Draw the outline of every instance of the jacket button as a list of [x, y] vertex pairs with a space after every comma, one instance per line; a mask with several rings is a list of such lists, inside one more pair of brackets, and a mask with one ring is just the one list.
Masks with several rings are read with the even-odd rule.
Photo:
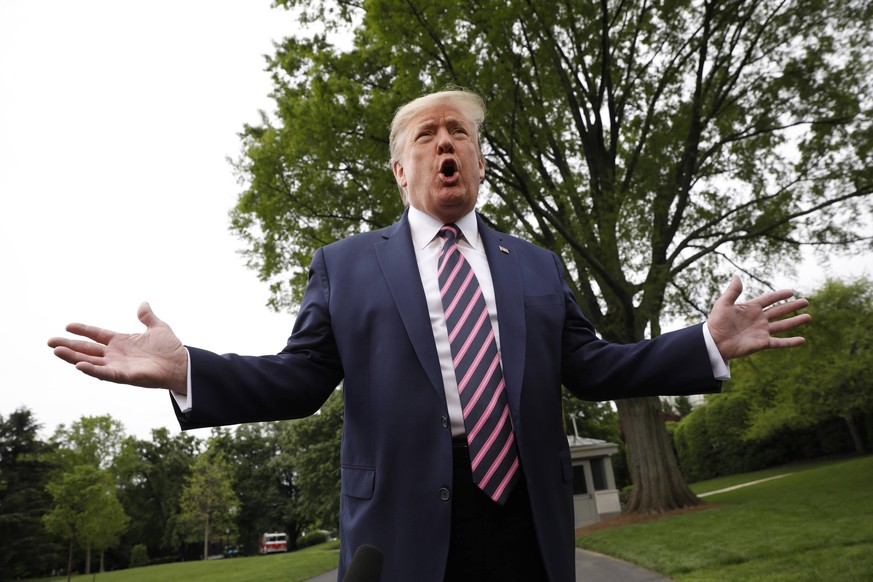
[[449, 426], [449, 421], [447, 416], [442, 416], [441, 419], [442, 425], [445, 429], [446, 428]]
[[444, 501], [448, 501], [451, 497], [450, 490], [444, 487], [439, 490], [440, 499]]

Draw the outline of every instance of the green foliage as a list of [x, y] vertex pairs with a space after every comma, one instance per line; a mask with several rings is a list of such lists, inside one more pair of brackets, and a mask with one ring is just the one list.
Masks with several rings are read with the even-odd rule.
[[81, 464], [58, 474], [45, 486], [53, 501], [53, 508], [43, 519], [46, 530], [51, 534], [69, 543], [71, 551], [74, 543], [87, 550], [103, 550], [116, 544], [129, 523], [129, 519], [117, 498], [113, 478], [107, 471], [88, 464]]
[[301, 516], [301, 522], [306, 528], [337, 530], [339, 522], [340, 479], [340, 448], [342, 437], [343, 399], [341, 390], [336, 390], [328, 399], [316, 415], [280, 425], [278, 438], [284, 453], [290, 456], [290, 462], [296, 472], [297, 506]]
[[[70, 553], [75, 542], [85, 550], [85, 573], [90, 572], [92, 550], [102, 551], [118, 544], [120, 536], [127, 528], [129, 520], [117, 498], [114, 463], [125, 437], [123, 424], [108, 415], [93, 417], [84, 416], [69, 427], [59, 424], [51, 440], [56, 446], [51, 459], [59, 466], [59, 473], [55, 474], [47, 489], [55, 499], [55, 508], [43, 521], [49, 531], [70, 542]], [[68, 559], [68, 570], [71, 565]]]
[[83, 416], [80, 420], [75, 422], [68, 428], [63, 425], [58, 426], [52, 438], [52, 442], [58, 445], [58, 451], [62, 463], [67, 467], [72, 467], [85, 464], [104, 469], [109, 468], [120, 451], [125, 436], [123, 424], [107, 415], [93, 417]]
[[274, 307], [289, 306], [302, 290], [309, 258], [316, 247], [354, 232], [390, 224], [401, 208], [387, 162], [387, 128], [394, 110], [409, 99], [451, 83], [475, 89], [490, 107], [482, 141], [488, 164], [482, 209], [501, 229], [526, 236], [562, 255], [583, 308], [607, 339], [638, 340], [650, 324], [656, 334], [662, 309], [683, 311], [700, 296], [691, 289], [715, 292], [735, 266], [771, 265], [796, 253], [798, 242], [845, 243], [858, 239], [861, 224], [837, 220], [861, 209], [871, 193], [871, 66], [869, 5], [851, 0], [833, 2], [724, 0], [703, 5], [689, 1], [655, 4], [641, 2], [556, 4], [515, 0], [492, 0], [476, 3], [382, 0], [351, 4], [320, 0], [286, 0], [278, 4], [301, 11], [306, 20], [352, 37], [351, 45], [341, 50], [324, 35], [285, 38], [270, 61], [277, 110], [243, 132], [244, 152], [236, 166], [246, 187], [233, 214], [233, 229], [247, 241], [249, 261], [272, 286]]
[[[762, 439], [782, 429], [802, 429], [834, 417], [842, 417], [851, 422], [860, 415], [873, 413], [873, 381], [870, 376], [873, 365], [873, 337], [870, 332], [873, 321], [873, 280], [859, 280], [849, 283], [830, 281], [812, 297], [809, 310], [814, 322], [806, 332], [807, 346], [796, 354], [764, 353], [746, 361], [737, 370], [737, 389], [752, 392], [764, 387], [754, 403], [746, 434], [749, 439]], [[859, 449], [864, 450], [859, 434]]]
[[149, 565], [148, 551], [145, 544], [137, 544], [132, 547], [130, 558], [130, 568], [135, 568], [147, 566]]
[[[578, 546], [631, 561], [677, 581], [767, 581], [786, 580], [813, 581], [833, 579], [859, 582], [869, 580], [873, 565], [873, 492], [869, 485], [873, 474], [873, 457], [867, 456], [844, 461], [784, 469], [785, 477], [709, 497], [716, 507], [640, 525], [618, 528], [580, 538]], [[761, 478], [757, 475], [747, 475], [746, 482]]]
[[676, 414], [681, 418], [683, 418], [692, 412], [693, 406], [691, 402], [689, 396], [681, 395], [674, 398], [673, 404]]
[[120, 483], [119, 497], [132, 520], [126, 539], [128, 547], [140, 542], [152, 549], [153, 556], [175, 556], [180, 549], [181, 534], [178, 530], [179, 505], [184, 485], [201, 445], [200, 440], [186, 432], [171, 436], [166, 428], [152, 429], [151, 440], [131, 438], [126, 438], [115, 461]]
[[53, 447], [38, 437], [39, 426], [30, 410], [21, 408], [14, 411], [6, 419], [0, 414], [0, 540], [4, 540], [0, 546], [0, 578], [19, 579], [47, 573], [60, 551], [55, 542], [43, 533], [42, 517], [50, 511], [52, 502], [51, 497], [45, 488], [54, 466], [49, 460]]
[[236, 428], [233, 434], [226, 430], [214, 430], [213, 435], [213, 446], [220, 448], [233, 467], [235, 490], [239, 500], [239, 510], [234, 517], [243, 554], [257, 554], [259, 535], [271, 531], [282, 531], [287, 533], [292, 544], [302, 527], [301, 520], [305, 519], [298, 502], [296, 481], [297, 475], [293, 455], [283, 447], [281, 440], [282, 427], [289, 422], [274, 423], [258, 423], [242, 425]]
[[771, 466], [852, 451], [852, 444], [842, 420], [832, 419], [804, 429], [779, 431], [762, 440], [749, 440], [745, 435], [751, 406], [745, 393], [730, 391], [707, 398], [707, 404], [699, 407], [675, 426], [672, 435], [681, 469], [687, 480], [694, 481], [756, 470]]
[[869, 331], [873, 325], [873, 281], [859, 280], [849, 283], [829, 281], [809, 299], [813, 323], [804, 331], [808, 344], [799, 350], [763, 352], [732, 364], [732, 381], [726, 384], [724, 393], [708, 397], [707, 403], [682, 420], [674, 433], [674, 441], [682, 468], [688, 478], [698, 479], [762, 468], [777, 463], [852, 450], [862, 451], [873, 442], [873, 436], [863, 425], [873, 414], [873, 390], [869, 372], [873, 367], [873, 345]]
[[[202, 441], [187, 433], [173, 435], [165, 428], [152, 430], [151, 439], [124, 438], [121, 426], [109, 417], [84, 418], [69, 429], [59, 426], [51, 444], [38, 440], [38, 425], [29, 410], [21, 410], [0, 421], [0, 531], [4, 540], [0, 552], [3, 580], [9, 571], [17, 577], [40, 575], [62, 566], [65, 553], [80, 547], [98, 550], [116, 547], [123, 532], [120, 549], [107, 553], [108, 568], [125, 568], [145, 550], [151, 564], [172, 562], [194, 554], [194, 550], [181, 543], [186, 540], [202, 541], [206, 535], [205, 510], [199, 501], [210, 502], [210, 536], [233, 542], [238, 534], [244, 552], [256, 553], [257, 539], [263, 531], [287, 531], [293, 543], [304, 527], [336, 529], [338, 523], [339, 483], [339, 452], [342, 429], [342, 395], [338, 391], [315, 417], [301, 421], [242, 425], [234, 430], [214, 429], [207, 452], [200, 453]], [[297, 479], [302, 483], [303, 496], [298, 496]]]
[[327, 533], [323, 531], [313, 531], [297, 538], [296, 545], [300, 549], [325, 543], [328, 541], [329, 537]]
[[198, 456], [193, 465], [190, 475], [186, 478], [180, 501], [180, 509], [179, 524], [185, 538], [191, 541], [203, 541], [203, 560], [208, 559], [209, 540], [218, 537], [233, 540], [236, 536], [234, 516], [240, 506], [232, 485], [233, 473], [230, 465], [221, 451], [210, 443], [209, 448]]

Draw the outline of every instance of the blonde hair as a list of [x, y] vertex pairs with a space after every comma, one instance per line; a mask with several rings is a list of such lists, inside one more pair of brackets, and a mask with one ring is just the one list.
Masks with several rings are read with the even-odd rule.
[[[468, 122], [472, 123], [475, 129], [474, 141], [481, 157], [481, 149], [479, 143], [479, 136], [485, 117], [485, 105], [483, 100], [477, 93], [461, 88], [452, 87], [422, 96], [402, 106], [396, 111], [390, 127], [389, 141], [390, 161], [391, 168], [399, 160], [402, 148], [400, 137], [404, 132], [412, 120], [424, 111], [440, 105], [450, 106], [457, 110]], [[402, 199], [407, 203], [406, 193], [400, 188]]]

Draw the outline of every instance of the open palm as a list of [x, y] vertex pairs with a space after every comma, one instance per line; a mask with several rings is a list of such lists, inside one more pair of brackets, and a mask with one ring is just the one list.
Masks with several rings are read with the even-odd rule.
[[187, 352], [181, 342], [168, 325], [156, 316], [147, 303], [142, 303], [136, 315], [146, 327], [145, 332], [129, 334], [116, 332], [93, 326], [73, 322], [65, 328], [68, 332], [87, 338], [92, 341], [56, 337], [49, 340], [48, 345], [53, 348], [56, 356], [74, 365], [79, 370], [88, 375], [102, 380], [151, 388], [166, 388], [182, 394], [187, 393]]

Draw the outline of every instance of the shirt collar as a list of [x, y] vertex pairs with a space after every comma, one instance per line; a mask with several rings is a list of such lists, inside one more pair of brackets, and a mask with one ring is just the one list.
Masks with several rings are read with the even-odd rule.
[[[417, 250], [421, 250], [431, 243], [444, 223], [410, 205], [409, 207], [408, 218], [414, 245]], [[471, 211], [455, 223], [463, 234], [463, 239], [474, 249], [478, 249], [479, 245], [478, 222], [474, 211]]]

